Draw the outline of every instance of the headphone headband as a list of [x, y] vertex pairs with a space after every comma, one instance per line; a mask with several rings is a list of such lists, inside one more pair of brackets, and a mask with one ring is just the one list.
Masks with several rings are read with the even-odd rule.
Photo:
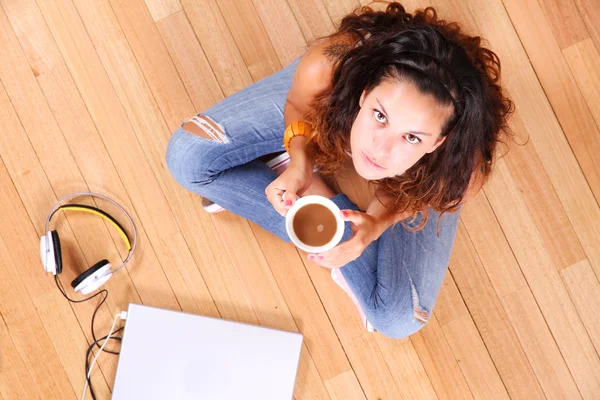
[[[137, 231], [133, 220], [124, 208], [115, 201], [108, 197], [98, 193], [90, 192], [77, 192], [65, 196], [58, 200], [53, 206], [47, 218], [44, 232], [48, 232], [49, 230], [50, 221], [56, 212], [62, 209], [89, 212], [101, 216], [110, 222], [119, 232], [128, 247], [128, 254], [126, 258], [119, 267], [110, 272], [112, 273], [116, 272], [127, 264], [131, 258], [135, 249], [137, 242]], [[89, 196], [103, 199], [113, 204], [126, 216], [130, 223], [132, 229], [133, 243], [130, 240], [122, 226], [111, 216], [107, 213], [97, 208], [85, 205], [75, 204], [60, 205], [65, 201], [82, 196]], [[48, 242], [48, 238], [46, 236], [46, 242]]]

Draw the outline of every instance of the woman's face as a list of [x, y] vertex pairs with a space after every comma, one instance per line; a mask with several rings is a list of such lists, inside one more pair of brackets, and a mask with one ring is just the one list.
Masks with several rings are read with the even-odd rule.
[[431, 153], [442, 144], [445, 138], [439, 138], [445, 121], [451, 116], [452, 107], [439, 105], [432, 95], [422, 94], [415, 85], [394, 79], [385, 79], [368, 93], [363, 92], [360, 101], [360, 110], [353, 124], [351, 132], [351, 151], [354, 166], [359, 175], [368, 180], [376, 180], [402, 174], [427, 153]]

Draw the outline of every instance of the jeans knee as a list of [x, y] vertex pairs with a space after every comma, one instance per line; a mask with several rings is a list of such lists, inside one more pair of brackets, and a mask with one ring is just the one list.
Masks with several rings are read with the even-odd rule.
[[377, 331], [386, 336], [393, 339], [400, 339], [405, 338], [417, 332], [425, 326], [427, 322], [423, 322], [415, 317], [412, 312], [408, 312], [404, 315], [399, 316], [395, 314], [393, 316], [387, 315], [383, 315], [370, 319], [369, 322]]
[[209, 183], [212, 179], [210, 168], [211, 149], [210, 144], [207, 140], [191, 135], [180, 128], [174, 132], [169, 141], [165, 156], [167, 168], [176, 181], [184, 187], [188, 189], [190, 185], [200, 185], [205, 183]]
[[412, 335], [424, 327], [430, 318], [430, 313], [429, 309], [423, 306], [419, 295], [415, 287], [411, 281], [410, 286], [411, 291], [410, 296], [394, 296], [390, 298], [375, 296], [371, 305], [370, 309], [365, 310], [370, 324], [381, 333], [391, 338], [403, 338]]

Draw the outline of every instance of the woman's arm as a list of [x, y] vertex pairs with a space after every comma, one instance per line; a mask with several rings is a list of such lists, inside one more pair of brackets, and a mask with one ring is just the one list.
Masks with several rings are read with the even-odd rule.
[[[351, 46], [350, 40], [342, 38], [335, 38], [320, 41], [313, 45], [302, 57], [298, 65], [284, 108], [284, 121], [286, 127], [293, 122], [303, 120], [315, 98], [329, 87], [331, 82], [336, 53], [344, 50], [345, 46]], [[303, 136], [293, 137], [290, 143], [290, 156], [292, 164], [300, 164], [305, 168], [312, 170], [316, 153], [314, 143], [307, 140]]]
[[[390, 204], [393, 200], [391, 197], [379, 194], [381, 201], [374, 195], [366, 211], [366, 213], [374, 217], [377, 221], [379, 237], [388, 228], [394, 224], [412, 216], [412, 213], [406, 212], [407, 213], [395, 214], [390, 213], [384, 204]], [[474, 197], [481, 189], [485, 181], [480, 173], [473, 173], [468, 187], [463, 198], [462, 203], [463, 204]]]
[[377, 222], [377, 238], [391, 226], [396, 223], [401, 221], [411, 216], [411, 213], [394, 214], [389, 212], [385, 204], [389, 204], [394, 200], [390, 197], [380, 194], [378, 200], [377, 196], [373, 196], [373, 197], [367, 208], [366, 213], [374, 217]]

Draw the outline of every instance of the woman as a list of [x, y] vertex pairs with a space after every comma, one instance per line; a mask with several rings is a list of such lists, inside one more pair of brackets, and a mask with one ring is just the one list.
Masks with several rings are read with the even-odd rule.
[[[338, 32], [313, 44], [301, 58], [279, 72], [253, 84], [186, 122], [173, 134], [167, 152], [167, 164], [175, 179], [185, 188], [202, 196], [206, 210], [223, 208], [252, 221], [288, 242], [283, 217], [299, 196], [315, 193], [330, 198], [341, 208], [347, 227], [342, 243], [328, 253], [308, 255], [309, 259], [332, 270], [332, 277], [353, 299], [369, 332], [375, 329], [392, 338], [403, 338], [416, 332], [428, 321], [445, 275], [454, 239], [461, 204], [478, 191], [488, 177], [500, 135], [508, 132], [506, 122], [514, 107], [499, 85], [500, 62], [493, 52], [481, 46], [479, 37], [466, 36], [456, 24], [440, 20], [432, 7], [409, 15], [399, 3], [390, 3], [385, 11], [375, 12], [366, 6], [343, 19]], [[350, 159], [357, 173], [372, 184], [374, 196], [364, 213], [343, 194], [335, 194], [318, 174], [333, 175]], [[281, 151], [284, 145], [291, 161], [285, 172], [274, 170], [260, 158]]]

